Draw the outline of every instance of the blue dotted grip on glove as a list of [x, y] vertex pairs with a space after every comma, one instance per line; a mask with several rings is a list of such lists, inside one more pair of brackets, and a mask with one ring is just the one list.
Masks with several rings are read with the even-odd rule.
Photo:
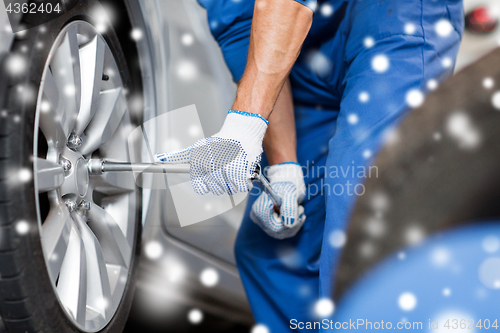
[[271, 185], [277, 194], [281, 195], [282, 201], [280, 215], [274, 211], [274, 204], [267, 194], [262, 193], [252, 206], [250, 217], [254, 223], [260, 226], [263, 231], [270, 236], [277, 239], [285, 239], [295, 236], [299, 231], [305, 221], [306, 217], [302, 206], [298, 205], [299, 195], [296, 186], [290, 182], [278, 182]]

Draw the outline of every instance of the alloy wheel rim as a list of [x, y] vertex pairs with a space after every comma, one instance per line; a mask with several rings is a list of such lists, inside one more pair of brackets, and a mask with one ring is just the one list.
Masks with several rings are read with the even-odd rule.
[[[118, 66], [110, 48], [101, 34], [88, 22], [76, 21], [67, 25], [59, 34], [52, 47], [44, 69], [38, 96], [35, 127], [35, 161], [34, 166], [35, 188], [38, 194], [37, 207], [43, 252], [50, 279], [62, 307], [69, 318], [78, 328], [87, 332], [96, 332], [105, 327], [114, 315], [124, 294], [129, 274], [134, 240], [137, 204], [136, 188], [133, 176], [129, 174], [89, 175], [87, 161], [91, 158], [106, 158], [126, 161], [131, 159], [128, 155], [127, 138], [133, 128], [127, 108], [126, 93]], [[49, 209], [45, 213], [40, 209], [44, 206], [41, 201], [48, 203]]]

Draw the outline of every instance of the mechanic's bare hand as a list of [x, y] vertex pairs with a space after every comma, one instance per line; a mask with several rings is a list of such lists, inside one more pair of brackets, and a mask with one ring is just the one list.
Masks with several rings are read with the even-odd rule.
[[261, 158], [263, 138], [268, 125], [267, 121], [259, 115], [245, 112], [230, 110], [220, 131], [211, 137], [205, 138], [198, 141], [193, 145], [187, 148], [167, 153], [155, 154], [154, 162], [176, 164], [190, 163], [190, 171], [191, 181], [194, 191], [199, 194], [205, 194], [209, 192], [219, 195], [225, 193], [232, 194], [249, 191], [252, 187], [251, 176], [252, 178], [257, 164]]

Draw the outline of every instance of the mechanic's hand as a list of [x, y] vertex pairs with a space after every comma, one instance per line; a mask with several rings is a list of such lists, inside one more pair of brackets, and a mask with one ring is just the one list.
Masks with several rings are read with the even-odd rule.
[[225, 193], [232, 194], [249, 191], [252, 187], [251, 176], [252, 178], [257, 164], [261, 158], [263, 138], [268, 125], [267, 121], [259, 115], [245, 112], [230, 110], [220, 131], [211, 137], [205, 138], [198, 141], [193, 145], [184, 149], [167, 153], [155, 154], [154, 162], [177, 164], [190, 163], [190, 171], [191, 181], [194, 191], [199, 194], [205, 194], [209, 192], [219, 195]]
[[302, 169], [297, 163], [285, 163], [271, 166], [267, 170], [267, 175], [270, 181], [272, 187], [282, 200], [279, 216], [274, 210], [274, 205], [272, 201], [266, 193], [262, 193], [252, 206], [250, 216], [253, 222], [260, 226], [269, 236], [278, 239], [284, 239], [292, 237], [296, 235], [304, 223], [306, 219], [303, 206], [300, 205], [305, 195], [305, 186]]

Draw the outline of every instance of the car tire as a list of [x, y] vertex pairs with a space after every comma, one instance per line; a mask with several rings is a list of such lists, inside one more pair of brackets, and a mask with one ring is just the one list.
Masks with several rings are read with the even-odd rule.
[[[140, 248], [142, 220], [141, 201], [142, 196], [139, 188], [135, 187], [129, 196], [134, 203], [133, 216], [134, 223], [133, 232], [127, 236], [131, 243], [128, 269], [124, 274], [123, 291], [108, 317], [109, 304], [102, 305], [106, 315], [94, 326], [92, 321], [76, 322], [68, 308], [61, 300], [54, 284], [62, 283], [49, 275], [42, 239], [42, 228], [43, 216], [48, 210], [46, 199], [40, 199], [37, 189], [37, 137], [37, 129], [40, 91], [48, 58], [63, 29], [76, 22], [85, 22], [91, 26], [102, 24], [94, 15], [96, 8], [103, 12], [102, 2], [94, 0], [80, 0], [65, 14], [38, 27], [32, 28], [16, 35], [9, 54], [2, 58], [0, 78], [4, 81], [0, 88], [0, 202], [0, 331], [17, 332], [121, 332], [125, 324], [132, 302]], [[105, 29], [100, 33], [111, 53], [118, 69], [117, 75], [123, 84], [123, 90], [130, 96], [141, 89], [141, 77], [137, 70], [137, 54], [133, 54], [135, 45], [129, 36], [130, 22], [125, 29], [127, 33], [125, 40], [118, 32], [125, 28], [108, 22]], [[129, 114], [126, 110], [127, 125], [139, 125], [142, 119], [140, 114]], [[96, 152], [88, 153], [79, 160], [99, 156]], [[79, 295], [87, 295], [89, 291], [83, 291]], [[88, 317], [88, 304], [84, 316]], [[121, 15], [122, 24], [126, 15]], [[80, 273], [81, 277], [88, 273]]]
[[374, 164], [378, 169], [378, 177], [366, 180], [366, 193], [358, 199], [353, 211], [347, 233], [347, 241], [343, 249], [339, 265], [335, 272], [334, 297], [338, 299], [362, 276], [389, 255], [420, 242], [428, 235], [464, 224], [479, 220], [492, 220], [500, 215], [500, 176], [498, 169], [500, 162], [500, 141], [498, 136], [500, 125], [500, 49], [496, 49], [485, 57], [446, 81], [434, 92], [428, 96], [422, 106], [412, 111], [396, 130], [388, 132], [386, 144], [377, 157]]

